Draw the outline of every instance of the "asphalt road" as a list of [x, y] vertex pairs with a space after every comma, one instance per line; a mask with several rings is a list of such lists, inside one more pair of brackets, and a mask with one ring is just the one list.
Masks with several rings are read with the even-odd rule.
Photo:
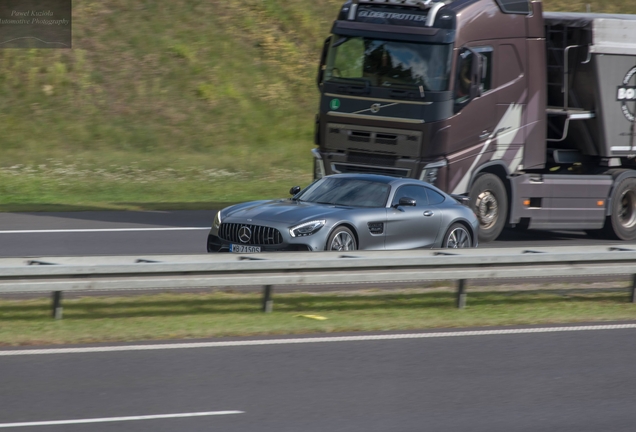
[[[5, 356], [0, 352], [0, 428], [25, 430], [107, 432], [117, 430], [158, 431], [317, 431], [450, 431], [493, 432], [528, 431], [617, 432], [634, 430], [636, 398], [636, 329], [630, 329], [494, 335], [456, 335], [452, 337], [236, 346], [164, 350]], [[234, 414], [185, 418], [157, 418], [139, 421], [126, 420], [132, 416], [153, 416], [222, 411], [240, 411]], [[118, 422], [55, 425], [48, 422], [90, 419], [120, 419]], [[47, 422], [37, 426], [25, 426], [23, 422]]]
[[[206, 236], [214, 215], [214, 211], [112, 212], [92, 212], [44, 213], [0, 213], [0, 256], [55, 256], [165, 254], [205, 253]], [[618, 244], [622, 242], [589, 238], [583, 232], [552, 232], [530, 231], [524, 232], [506, 231], [499, 240], [479, 247], [530, 247]]]

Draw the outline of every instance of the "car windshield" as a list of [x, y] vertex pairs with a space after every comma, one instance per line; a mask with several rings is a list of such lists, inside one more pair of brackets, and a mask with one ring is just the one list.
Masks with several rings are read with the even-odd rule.
[[343, 206], [366, 207], [384, 207], [386, 204], [390, 188], [389, 184], [366, 180], [350, 178], [323, 178], [310, 185], [295, 198], [300, 201]]
[[448, 44], [430, 44], [380, 40], [359, 37], [339, 38], [335, 37], [329, 51], [325, 74], [326, 81], [342, 81], [367, 82], [372, 86], [395, 87], [421, 87], [428, 91], [448, 91], [450, 73], [452, 45]]

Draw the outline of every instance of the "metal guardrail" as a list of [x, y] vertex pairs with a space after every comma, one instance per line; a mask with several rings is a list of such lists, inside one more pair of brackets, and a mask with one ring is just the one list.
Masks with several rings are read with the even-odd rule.
[[0, 293], [31, 292], [53, 292], [53, 315], [58, 319], [62, 317], [61, 299], [63, 291], [112, 291], [134, 289], [173, 289], [199, 287], [263, 286], [263, 310], [271, 313], [273, 286], [336, 283], [372, 283], [447, 280], [458, 281], [457, 306], [462, 309], [466, 303], [468, 279], [528, 278], [537, 277], [590, 276], [628, 274], [635, 275], [630, 298], [636, 303], [636, 244], [618, 247], [554, 247], [535, 249], [505, 248], [493, 249], [383, 251], [368, 251], [309, 253], [276, 253], [243, 255], [231, 254], [177, 255], [84, 257], [0, 258]]

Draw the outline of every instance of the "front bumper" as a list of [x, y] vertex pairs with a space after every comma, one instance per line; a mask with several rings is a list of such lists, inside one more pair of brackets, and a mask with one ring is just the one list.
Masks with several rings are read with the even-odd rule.
[[[318, 249], [314, 249], [311, 245], [303, 244], [288, 244], [284, 243], [277, 245], [253, 245], [260, 247], [262, 252], [307, 251], [320, 250]], [[230, 252], [230, 246], [231, 242], [221, 239], [217, 236], [210, 233], [207, 240], [207, 252]]]

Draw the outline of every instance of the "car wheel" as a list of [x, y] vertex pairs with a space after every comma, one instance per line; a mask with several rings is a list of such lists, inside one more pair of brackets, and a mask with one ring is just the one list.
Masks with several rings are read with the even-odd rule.
[[476, 215], [479, 221], [480, 226], [479, 231], [479, 240], [482, 242], [489, 242], [495, 240], [499, 235], [505, 226], [508, 210], [507, 196], [505, 187], [502, 181], [494, 174], [487, 173], [478, 176], [471, 188], [469, 196], [470, 207]]
[[451, 225], [444, 238], [443, 245], [444, 248], [470, 248], [472, 245], [471, 237], [470, 234], [465, 226], [459, 223], [454, 223], [456, 224]]
[[336, 228], [330, 235], [327, 242], [327, 246], [326, 250], [331, 251], [346, 251], [357, 250], [357, 245], [355, 237], [350, 229], [341, 226]]

